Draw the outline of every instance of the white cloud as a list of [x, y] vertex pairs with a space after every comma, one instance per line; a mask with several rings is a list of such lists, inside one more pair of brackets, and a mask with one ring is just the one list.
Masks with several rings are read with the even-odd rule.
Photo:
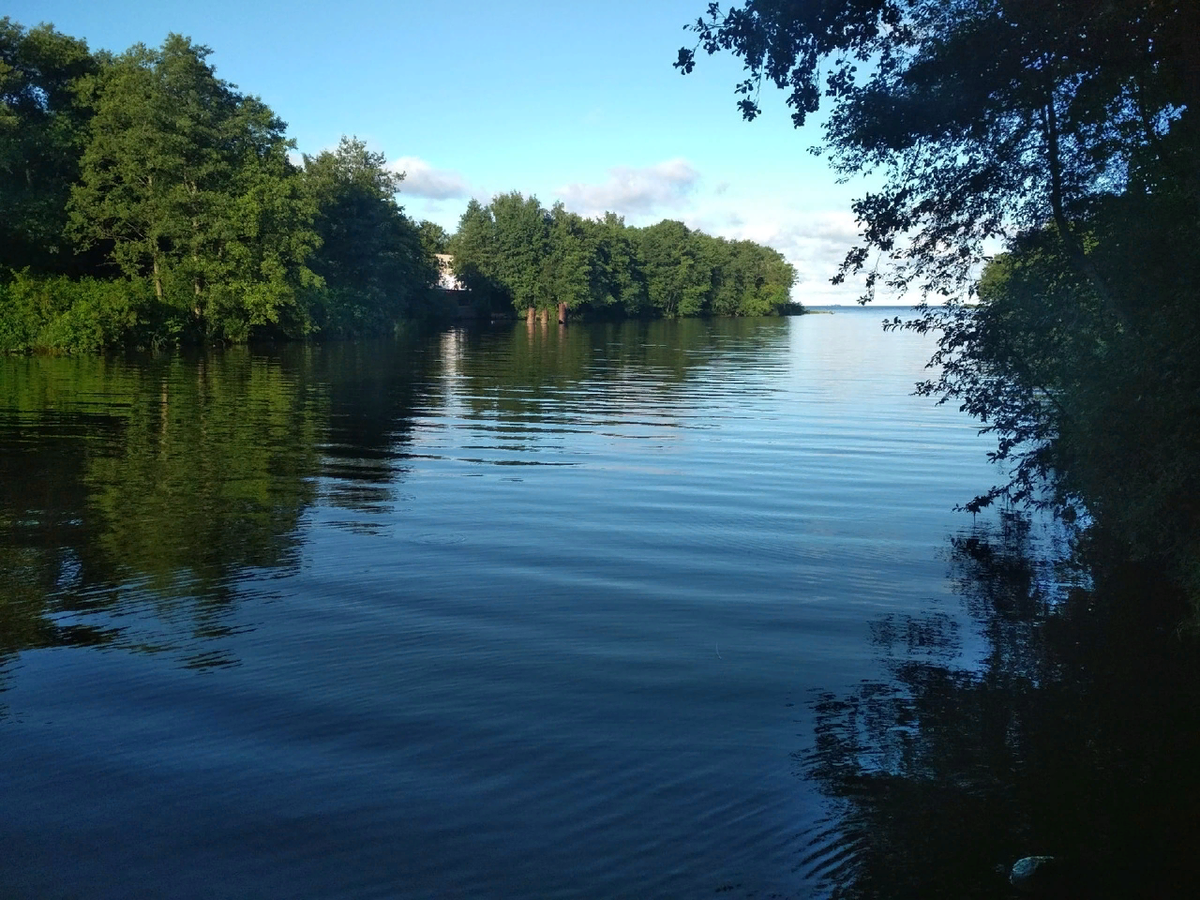
[[689, 217], [687, 225], [710, 233], [735, 240], [746, 239], [777, 249], [795, 268], [798, 276], [792, 297], [808, 305], [844, 304], [854, 302], [862, 291], [861, 281], [849, 278], [846, 284], [837, 286], [830, 284], [848, 250], [858, 243], [858, 231], [852, 212], [840, 210], [802, 212], [776, 207], [768, 208], [747, 203], [739, 205], [738, 210], [711, 209], [703, 216]]
[[452, 170], [435, 168], [418, 157], [401, 157], [390, 163], [390, 169], [406, 174], [400, 188], [401, 195], [439, 200], [466, 197], [471, 192], [462, 174]]
[[608, 179], [601, 184], [572, 183], [561, 188], [556, 192], [569, 209], [586, 216], [597, 216], [609, 211], [628, 216], [655, 214], [686, 206], [700, 178], [699, 172], [684, 158], [677, 158], [641, 168], [621, 166], [610, 168]]
[[855, 281], [839, 286], [832, 285], [829, 280], [836, 274], [848, 251], [858, 243], [859, 230], [850, 211], [825, 211], [794, 218], [780, 223], [773, 228], [771, 233], [756, 239], [778, 249], [797, 269], [797, 285], [794, 293], [800, 301], [813, 304], [855, 301], [861, 292], [861, 285]]
[[858, 230], [853, 214], [847, 211], [823, 211], [791, 217], [783, 221], [756, 223], [745, 226], [748, 232], [758, 232], [752, 238], [777, 248], [791, 259], [803, 262], [803, 269], [813, 276], [826, 280], [833, 275], [847, 252], [858, 241]]

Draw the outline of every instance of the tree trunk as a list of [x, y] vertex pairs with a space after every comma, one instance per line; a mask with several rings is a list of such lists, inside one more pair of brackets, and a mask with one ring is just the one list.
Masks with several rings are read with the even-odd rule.
[[156, 253], [152, 255], [152, 266], [153, 278], [156, 296], [159, 301], [163, 301], [163, 290], [159, 267], [158, 255]]
[[1084, 250], [1067, 219], [1063, 204], [1063, 190], [1058, 126], [1052, 91], [1043, 111], [1043, 124], [1047, 141], [1047, 153], [1051, 184], [1050, 199], [1054, 221], [1070, 260], [1080, 274], [1089, 281], [1105, 309], [1127, 331], [1130, 326], [1130, 322], [1112, 294], [1106, 282]]

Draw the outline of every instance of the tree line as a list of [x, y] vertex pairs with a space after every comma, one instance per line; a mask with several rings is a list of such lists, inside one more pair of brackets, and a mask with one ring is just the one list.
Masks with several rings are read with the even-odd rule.
[[[446, 251], [450, 236], [432, 222], [414, 223], [395, 199], [404, 178], [359, 139], [343, 137], [337, 149], [297, 157], [285, 124], [260, 99], [219, 78], [209, 59], [212, 50], [173, 33], [157, 49], [138, 44], [123, 53], [91, 52], [85, 42], [44, 25], [29, 29], [0, 18], [0, 350], [92, 351], [119, 345], [141, 347], [383, 334], [401, 320], [444, 317], [454, 307], [438, 290], [438, 253]], [[506, 194], [485, 208], [473, 202], [452, 242], [465, 280], [486, 312], [496, 306], [558, 303], [631, 315], [766, 314], [783, 305], [794, 276], [779, 254], [746, 242], [722, 242], [669, 222], [637, 233], [610, 216], [602, 224]]]
[[344, 137], [337, 149], [292, 161], [284, 123], [261, 101], [217, 77], [206, 48], [173, 34], [157, 49], [138, 44], [121, 54], [89, 51], [85, 43], [45, 25], [27, 30], [7, 19], [0, 20], [0, 260], [5, 275], [0, 297], [0, 345], [5, 349], [94, 350], [118, 344], [149, 346], [182, 343], [242, 342], [253, 336], [293, 338], [318, 333], [338, 335], [368, 334], [425, 305], [437, 268], [423, 251], [418, 230], [394, 199], [401, 178], [359, 140]]
[[[732, 52], [747, 64], [738, 107], [748, 120], [757, 117], [762, 82], [782, 88], [796, 126], [827, 105], [823, 151], [840, 174], [875, 171], [883, 184], [854, 203], [863, 241], [847, 256], [839, 276], [863, 275], [868, 300], [880, 284], [921, 300], [915, 317], [892, 324], [939, 335], [933, 378], [919, 389], [970, 411], [998, 438], [996, 457], [1007, 463], [1011, 478], [966, 505], [974, 511], [998, 499], [1047, 505], [1118, 538], [1133, 558], [1151, 562], [1186, 585], [1200, 608], [1200, 228], [1200, 5], [1182, 0], [1057, 0], [837, 0], [807, 4], [751, 0], [724, 12], [714, 3], [691, 27], [697, 43], [680, 49], [676, 65], [686, 75], [702, 53]], [[1004, 242], [1004, 254], [988, 258], [994, 241]]]
[[497, 196], [487, 206], [473, 200], [461, 217], [457, 233], [448, 242], [459, 281], [493, 309], [533, 313], [563, 304], [568, 310], [595, 317], [765, 316], [800, 310], [789, 298], [796, 271], [777, 251], [750, 241], [730, 241], [687, 228], [682, 222], [666, 220], [645, 228], [628, 227], [622, 218], [610, 212], [600, 219], [587, 219], [566, 210], [560, 202], [547, 211], [537, 199], [514, 192]]

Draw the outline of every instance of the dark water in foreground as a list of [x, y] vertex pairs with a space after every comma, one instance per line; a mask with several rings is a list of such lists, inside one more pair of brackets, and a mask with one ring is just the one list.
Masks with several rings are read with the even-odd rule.
[[[1096, 616], [1093, 631], [1059, 640], [1046, 612], [1096, 605], [1081, 576], [1049, 564], [1049, 531], [950, 511], [996, 479], [971, 421], [908, 394], [931, 348], [924, 338], [880, 332], [881, 310], [827, 316], [451, 333], [432, 339], [143, 361], [0, 359], [0, 897], [477, 897], [1008, 896], [997, 868], [1029, 852], [1057, 852], [1084, 863], [1150, 826], [1193, 840], [1188, 764], [1155, 767], [1151, 759], [1195, 760], [1196, 737], [1176, 721], [1195, 666], [1172, 656], [1157, 674], [1179, 697], [1091, 709], [1086, 704], [1145, 666], [1116, 658], [1104, 684], [1063, 652], [1108, 654], [1110, 634], [1137, 635], [1136, 625]], [[1141, 715], [1173, 723], [1136, 746], [1113, 742], [1148, 731]]]

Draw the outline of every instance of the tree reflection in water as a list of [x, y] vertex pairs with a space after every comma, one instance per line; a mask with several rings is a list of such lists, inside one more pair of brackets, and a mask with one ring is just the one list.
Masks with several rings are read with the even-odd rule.
[[220, 643], [237, 629], [230, 612], [242, 578], [255, 571], [280, 570], [296, 564], [299, 517], [313, 499], [324, 407], [309, 399], [304, 370], [241, 350], [192, 359], [179, 356], [130, 365], [107, 359], [7, 360], [0, 409], [0, 574], [13, 589], [0, 600], [0, 663], [25, 650], [103, 644], [140, 652], [171, 650], [188, 666], [203, 668], [237, 663]]
[[864, 683], [849, 696], [818, 695], [814, 747], [797, 757], [802, 770], [831, 801], [830, 817], [810, 845], [804, 866], [837, 898], [952, 898], [1013, 896], [1007, 877], [1012, 862], [1027, 855], [1054, 855], [1058, 867], [1047, 897], [1194, 897], [1200, 889], [1200, 777], [1200, 658], [1196, 639], [1171, 626], [1185, 615], [1184, 604], [1152, 571], [1109, 564], [1097, 544], [1092, 547], [1092, 584], [1063, 586], [1049, 569], [1026, 521], [1009, 515], [1001, 528], [952, 540], [951, 574], [984, 647], [977, 664], [965, 669], [959, 652], [967, 642], [951, 615], [882, 619], [872, 636], [888, 663], [892, 681]]

